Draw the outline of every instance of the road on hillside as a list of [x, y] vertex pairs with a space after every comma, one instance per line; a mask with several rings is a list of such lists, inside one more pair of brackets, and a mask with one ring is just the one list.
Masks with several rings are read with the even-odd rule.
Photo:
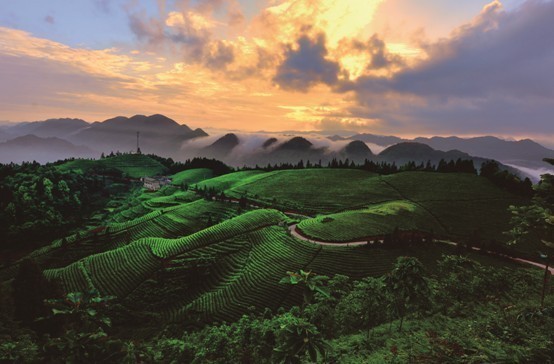
[[[343, 242], [339, 243], [335, 242], [322, 241], [307, 237], [307, 236], [299, 232], [297, 228], [297, 224], [291, 224], [288, 228], [292, 236], [304, 241], [310, 242], [315, 244], [327, 246], [361, 246], [369, 244], [367, 240], [363, 241], [355, 241]], [[511, 260], [512, 261], [526, 264], [538, 267], [544, 270], [546, 266], [543, 264], [519, 258], [509, 256], [490, 251], [486, 251], [486, 253], [494, 255]], [[448, 241], [440, 240], [436, 241], [446, 244], [453, 245], [457, 245], [457, 243]], [[550, 274], [554, 274], [554, 267], [549, 267]], [[481, 251], [481, 248], [471, 247], [471, 249], [477, 251]]]

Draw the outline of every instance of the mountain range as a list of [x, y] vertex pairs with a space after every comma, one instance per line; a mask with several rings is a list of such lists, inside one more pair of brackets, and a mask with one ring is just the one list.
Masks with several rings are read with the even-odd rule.
[[[357, 163], [362, 163], [366, 160], [377, 162], [395, 163], [401, 165], [412, 161], [418, 164], [430, 162], [436, 165], [441, 160], [447, 161], [460, 159], [473, 161], [476, 168], [489, 159], [476, 156], [457, 150], [444, 151], [436, 150], [426, 144], [415, 142], [402, 142], [392, 145], [375, 155], [364, 141], [357, 140], [351, 141], [338, 150], [331, 150], [326, 147], [318, 147], [304, 137], [293, 137], [289, 139], [280, 140], [276, 138], [271, 138], [259, 143], [259, 147], [247, 152], [240, 150], [241, 138], [234, 134], [227, 134], [205, 148], [190, 152], [198, 156], [216, 156], [220, 159], [230, 164], [240, 165], [240, 164], [264, 166], [268, 163], [296, 163], [301, 160], [316, 163], [320, 161], [325, 164], [333, 159], [353, 161]], [[502, 167], [513, 172], [516, 170], [508, 166]]]
[[[232, 165], [262, 165], [286, 162], [295, 164], [300, 160], [325, 163], [334, 158], [352, 160], [359, 163], [366, 159], [379, 162], [394, 162], [402, 164], [408, 161], [437, 163], [441, 160], [473, 159], [477, 167], [486, 159], [494, 159], [504, 164], [525, 169], [547, 169], [543, 158], [554, 157], [554, 151], [531, 140], [509, 141], [490, 136], [470, 138], [444, 137], [405, 139], [394, 136], [385, 136], [369, 134], [357, 134], [349, 137], [333, 136], [327, 137], [334, 147], [322, 146], [309, 138], [291, 135], [278, 137], [246, 136], [229, 133], [207, 145], [202, 140], [208, 134], [201, 129], [194, 130], [163, 115], [156, 114], [151, 116], [139, 115], [129, 117], [119, 116], [100, 122], [89, 123], [83, 120], [64, 118], [14, 124], [0, 128], [0, 160], [3, 163], [35, 160], [42, 163], [72, 157], [99, 157], [101, 153], [135, 151], [137, 147], [137, 131], [140, 139], [140, 147], [143, 153], [151, 153], [183, 160], [196, 156], [201, 156], [220, 159]], [[386, 148], [376, 155], [367, 145]]]
[[[89, 123], [80, 119], [51, 119], [43, 121], [21, 123], [6, 127], [2, 131], [4, 140], [13, 142], [3, 147], [17, 149], [20, 145], [29, 149], [25, 156], [37, 156], [33, 160], [54, 161], [64, 147], [57, 141], [51, 145], [43, 139], [51, 137], [62, 139], [67, 142], [64, 158], [74, 156], [75, 148], [84, 147], [83, 152], [78, 156], [87, 155], [98, 157], [102, 153], [135, 151], [137, 147], [137, 132], [140, 132], [140, 147], [144, 152], [174, 157], [178, 157], [181, 145], [188, 140], [209, 135], [201, 129], [192, 129], [165, 116], [157, 114], [152, 116], [136, 115], [131, 118], [120, 116], [100, 122]], [[37, 143], [33, 146], [18, 138], [33, 135], [42, 139], [35, 139]], [[8, 157], [3, 155], [0, 160], [5, 163]]]
[[505, 164], [534, 169], [546, 167], [543, 158], [554, 155], [554, 150], [549, 149], [530, 139], [525, 139], [517, 141], [510, 141], [491, 136], [487, 136], [468, 138], [462, 138], [453, 136], [449, 137], [439, 137], [435, 136], [430, 138], [420, 137], [412, 139], [405, 139], [393, 136], [384, 136], [369, 134], [357, 134], [349, 137], [332, 136], [328, 138], [333, 141], [344, 140], [357, 140], [385, 147], [404, 142], [416, 142], [428, 145], [434, 149], [442, 151], [459, 150], [471, 155], [498, 160]]
[[41, 163], [45, 163], [73, 157], [78, 158], [90, 158], [99, 157], [96, 152], [85, 146], [77, 146], [63, 139], [52, 137], [44, 138], [31, 134], [14, 138], [0, 144], [0, 163], [11, 163], [9, 162], [19, 163], [27, 161], [35, 161]]

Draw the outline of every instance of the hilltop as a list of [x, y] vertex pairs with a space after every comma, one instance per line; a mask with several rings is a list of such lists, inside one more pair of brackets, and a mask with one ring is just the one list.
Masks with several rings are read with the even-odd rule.
[[132, 178], [136, 178], [159, 175], [166, 173], [168, 169], [157, 161], [146, 155], [138, 154], [124, 154], [111, 156], [96, 160], [88, 159], [75, 159], [59, 165], [57, 168], [62, 171], [70, 171], [82, 173], [93, 171], [97, 171], [100, 173], [104, 173], [112, 171], [116, 171], [123, 175], [124, 174]]

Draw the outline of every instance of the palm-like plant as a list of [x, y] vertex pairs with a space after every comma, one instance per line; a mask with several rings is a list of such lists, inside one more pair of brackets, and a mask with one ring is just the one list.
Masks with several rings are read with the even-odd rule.
[[287, 276], [281, 279], [280, 282], [282, 284], [299, 285], [304, 286], [303, 296], [304, 300], [303, 307], [311, 303], [316, 292], [319, 293], [328, 298], [331, 296], [328, 290], [325, 285], [328, 280], [327, 276], [318, 275], [309, 271], [300, 270], [299, 272], [287, 272]]
[[290, 313], [287, 313], [279, 318], [279, 326], [280, 330], [277, 334], [277, 346], [275, 350], [277, 361], [281, 363], [300, 363], [303, 356], [307, 354], [312, 362], [316, 362], [320, 358], [325, 358], [328, 349], [328, 345], [321, 336], [316, 326], [301, 317], [298, 317]]
[[111, 320], [103, 313], [103, 309], [113, 297], [101, 297], [97, 291], [84, 292], [76, 292], [68, 293], [64, 299], [58, 299], [46, 300], [46, 304], [51, 307], [52, 317], [59, 317], [64, 318], [67, 325], [65, 333], [62, 337], [53, 339], [49, 343], [47, 351], [68, 357], [70, 361], [83, 363], [90, 362], [106, 362], [119, 355], [120, 351], [115, 351], [110, 347], [111, 343], [105, 330], [111, 326]]

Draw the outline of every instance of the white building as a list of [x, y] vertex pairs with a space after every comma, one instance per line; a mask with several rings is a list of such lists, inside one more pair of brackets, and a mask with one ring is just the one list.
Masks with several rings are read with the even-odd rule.
[[156, 191], [160, 189], [162, 187], [171, 184], [171, 179], [164, 176], [160, 176], [162, 177], [144, 177], [141, 179], [143, 183], [143, 187], [148, 190], [151, 191]]

